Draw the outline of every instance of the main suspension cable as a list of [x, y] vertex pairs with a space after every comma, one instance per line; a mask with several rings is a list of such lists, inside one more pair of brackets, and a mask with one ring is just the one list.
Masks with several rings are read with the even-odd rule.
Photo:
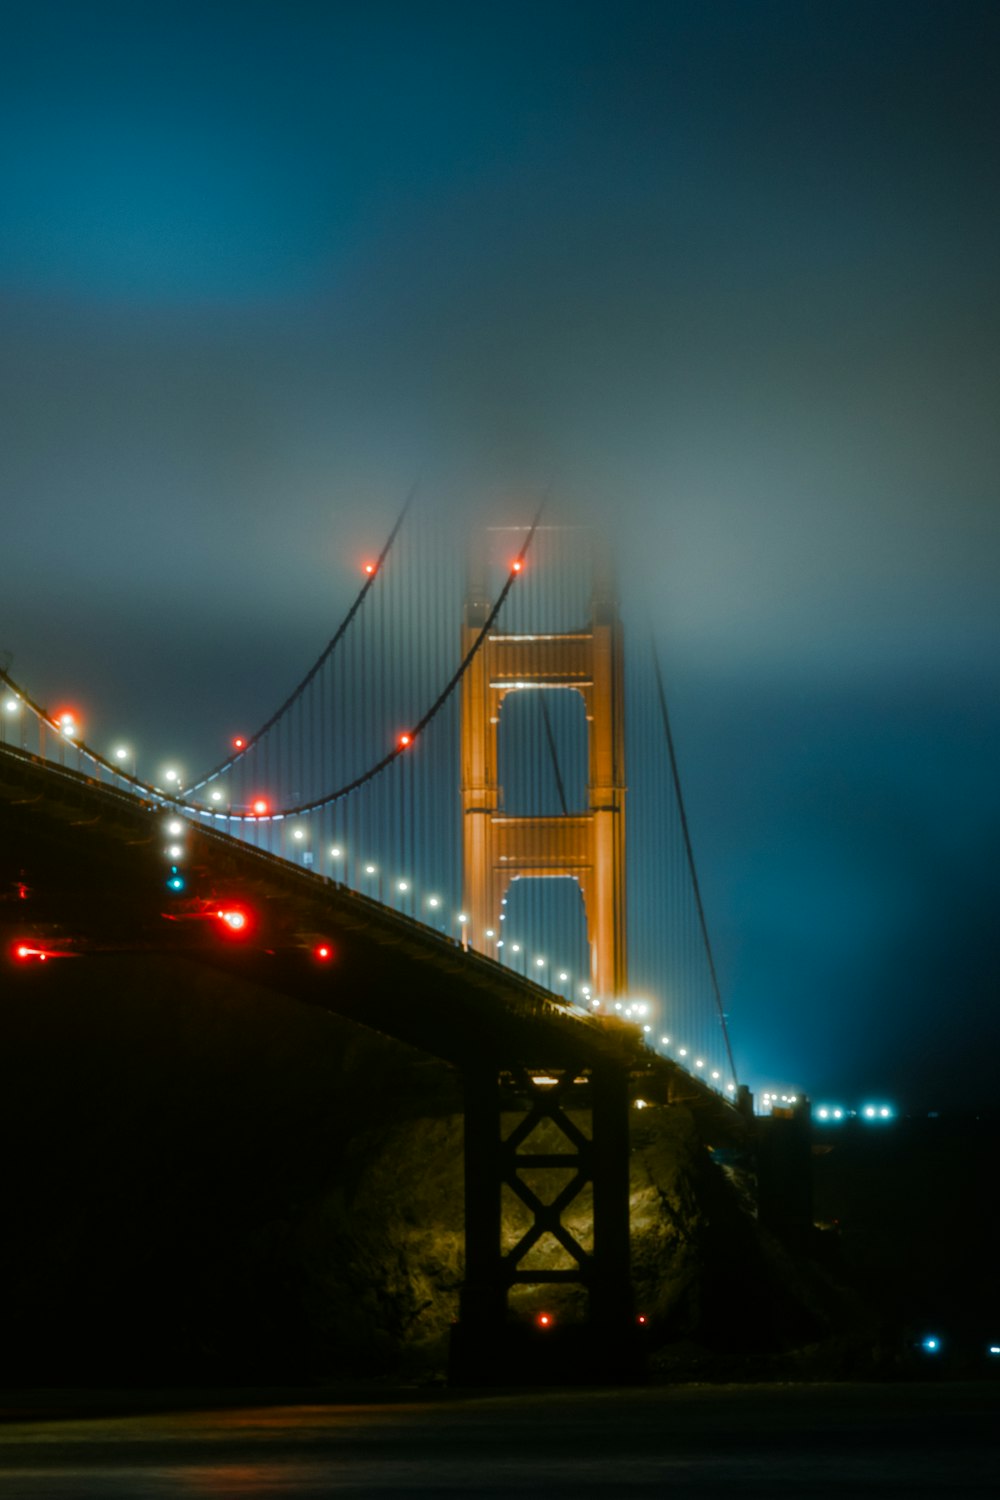
[[383, 563], [388, 555], [419, 488], [418, 479], [410, 489], [399, 515], [375, 563], [371, 568], [359, 592], [337, 630], [309, 670], [281, 705], [252, 735], [245, 737], [239, 749], [186, 789], [188, 796], [230, 769], [246, 755], [270, 729], [274, 727], [300, 698], [328, 660], [346, 633], [365, 601], [376, 580], [380, 575]]
[[703, 943], [708, 963], [714, 997], [725, 1044], [727, 1057], [733, 1080], [737, 1076], [719, 982], [707, 924], [691, 839], [664, 687], [655, 641], [651, 641], [651, 648], [659, 708], [665, 738], [689, 873], [693, 890]]

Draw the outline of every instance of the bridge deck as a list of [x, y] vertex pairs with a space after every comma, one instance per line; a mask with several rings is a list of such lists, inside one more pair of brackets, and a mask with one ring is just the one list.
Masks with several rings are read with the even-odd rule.
[[[11, 942], [27, 928], [49, 933], [60, 951], [79, 956], [169, 952], [243, 974], [304, 1002], [329, 1009], [461, 1067], [488, 1057], [531, 1068], [586, 1068], [604, 1060], [629, 1071], [645, 1098], [659, 1102], [682, 1101], [696, 1108], [717, 1139], [742, 1134], [743, 1116], [734, 1106], [670, 1061], [649, 1053], [635, 1029], [611, 1018], [586, 1015], [529, 980], [406, 915], [189, 818], [188, 889], [178, 901], [167, 892], [164, 817], [183, 807], [143, 800], [10, 747], [0, 747], [0, 877], [7, 895], [0, 909], [0, 924]], [[212, 919], [198, 919], [197, 910], [236, 900], [247, 905], [255, 925], [244, 942], [224, 941]], [[316, 963], [312, 949], [319, 938], [331, 942], [334, 956], [329, 964]], [[18, 898], [18, 882], [28, 885], [27, 899]]]

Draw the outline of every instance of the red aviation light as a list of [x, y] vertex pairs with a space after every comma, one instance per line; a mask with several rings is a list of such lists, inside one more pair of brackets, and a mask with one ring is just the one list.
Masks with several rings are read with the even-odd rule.
[[549, 1328], [554, 1326], [555, 1320], [553, 1316], [546, 1312], [542, 1312], [537, 1315], [535, 1320], [538, 1327], [543, 1328]]
[[413, 735], [409, 732], [403, 732], [398, 735], [397, 743], [398, 749], [403, 750], [409, 748], [413, 742]]
[[316, 960], [323, 963], [330, 962], [333, 957], [333, 951], [331, 946], [326, 943], [319, 943], [313, 947], [313, 955]]
[[235, 736], [232, 741], [233, 748], [238, 751], [243, 750], [246, 746], [246, 739], [241, 736]]
[[511, 565], [511, 572], [518, 575], [523, 569], [524, 563], [523, 558], [519, 557], [514, 559]]
[[254, 799], [251, 805], [251, 810], [254, 816], [266, 816], [269, 812], [269, 804], [266, 798], [260, 797]]
[[370, 577], [374, 576], [377, 570], [377, 563], [370, 561], [364, 564], [364, 571], [367, 576]]

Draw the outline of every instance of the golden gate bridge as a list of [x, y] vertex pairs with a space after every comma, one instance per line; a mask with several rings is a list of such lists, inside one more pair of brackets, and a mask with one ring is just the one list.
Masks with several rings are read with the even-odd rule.
[[[280, 987], [422, 1046], [462, 1068], [466, 1084], [466, 1276], [460, 1338], [465, 1367], [502, 1335], [507, 1289], [523, 1281], [583, 1283], [605, 1348], [629, 1328], [626, 1109], [649, 1098], [699, 1100], [730, 1133], [743, 1105], [698, 885], [659, 663], [647, 637], [626, 638], [609, 556], [594, 529], [532, 520], [464, 539], [418, 512], [410, 497], [378, 554], [365, 562], [358, 591], [326, 646], [277, 709], [234, 740], [215, 765], [191, 778], [175, 766], [144, 780], [126, 755], [89, 744], [77, 709], [43, 707], [10, 672], [2, 672], [3, 795], [9, 803], [92, 810], [67, 822], [129, 825], [158, 869], [157, 915], [171, 933], [199, 931], [199, 956], [229, 964], [291, 949], [307, 968], [281, 969]], [[8, 894], [21, 927], [9, 933], [9, 960], [26, 966], [115, 946], [91, 924], [32, 919], [30, 855]], [[501, 1248], [500, 1201], [504, 1186], [515, 1192], [531, 1221], [517, 1243]], [[584, 1245], [562, 1217], [583, 1190], [593, 1193], [593, 1238]], [[546, 1171], [570, 1176], [548, 1199], [528, 1179]], [[530, 1149], [541, 1121], [555, 1128], [563, 1149]], [[517, 1097], [522, 1123], [504, 1136], [497, 1121]], [[582, 1130], [569, 1106], [589, 1108], [593, 1128]], [[260, 921], [282, 901], [295, 917]], [[137, 921], [149, 941], [149, 910]]]

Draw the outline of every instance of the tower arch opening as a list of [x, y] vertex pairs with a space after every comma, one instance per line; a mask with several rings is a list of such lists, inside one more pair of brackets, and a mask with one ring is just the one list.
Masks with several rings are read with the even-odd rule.
[[503, 931], [503, 963], [569, 999], [586, 1002], [582, 987], [591, 987], [591, 966], [587, 919], [580, 883], [572, 876], [518, 877], [511, 880], [502, 899]]
[[499, 810], [511, 817], [556, 816], [585, 813], [588, 808], [588, 729], [583, 695], [573, 688], [542, 688], [509, 689], [500, 705], [497, 739]]

